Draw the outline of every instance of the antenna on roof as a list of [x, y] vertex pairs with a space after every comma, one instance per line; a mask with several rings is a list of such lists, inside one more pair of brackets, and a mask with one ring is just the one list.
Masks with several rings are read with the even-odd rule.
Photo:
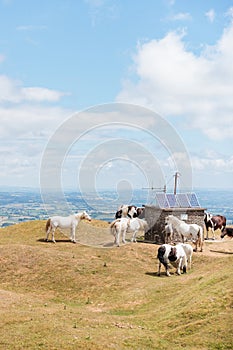
[[176, 195], [177, 191], [178, 177], [179, 179], [180, 173], [178, 172], [176, 172], [174, 176], [175, 180], [174, 181], [174, 195]]
[[157, 191], [166, 193], [166, 184], [162, 187], [154, 187], [153, 184], [153, 182], [151, 187], [142, 187], [142, 189], [155, 190]]

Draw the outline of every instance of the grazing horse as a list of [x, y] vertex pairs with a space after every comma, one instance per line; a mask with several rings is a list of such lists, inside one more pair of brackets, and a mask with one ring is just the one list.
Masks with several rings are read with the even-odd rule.
[[167, 224], [171, 224], [172, 228], [174, 229], [181, 235], [183, 243], [184, 243], [184, 238], [191, 239], [195, 245], [195, 247], [194, 251], [197, 251], [199, 245], [201, 253], [203, 249], [203, 231], [202, 227], [196, 224], [188, 224], [185, 222], [172, 215], [168, 215], [165, 220], [166, 225]]
[[211, 228], [213, 240], [214, 238], [215, 240], [215, 230], [220, 229], [222, 233], [223, 232], [226, 226], [226, 217], [221, 215], [217, 215], [213, 216], [213, 215], [209, 213], [205, 213], [204, 217], [204, 221], [207, 233], [207, 237], [206, 237], [208, 240], [208, 232]]
[[131, 242], [137, 242], [136, 238], [137, 236], [138, 231], [144, 231], [144, 232], [148, 229], [148, 225], [146, 221], [143, 219], [137, 218], [138, 217], [128, 220], [127, 227], [127, 232], [133, 232], [133, 233], [132, 237]]
[[86, 219], [90, 221], [91, 221], [91, 217], [85, 211], [79, 213], [65, 217], [59, 216], [54, 216], [48, 219], [46, 225], [46, 236], [45, 240], [48, 241], [48, 237], [51, 230], [52, 230], [52, 240], [55, 244], [54, 232], [55, 233], [56, 228], [66, 229], [69, 228], [70, 230], [70, 240], [74, 243], [76, 243], [75, 232], [76, 228], [81, 220]]
[[179, 244], [175, 246], [173, 246], [169, 244], [164, 244], [159, 247], [157, 257], [159, 260], [158, 276], [160, 276], [161, 269], [161, 265], [163, 264], [165, 268], [167, 277], [168, 276], [170, 276], [169, 269], [169, 263], [171, 263], [175, 268], [176, 266], [176, 272], [179, 276], [181, 274], [181, 270], [183, 270], [183, 273], [186, 273], [186, 269], [187, 259], [183, 246]]
[[136, 236], [139, 230], [144, 230], [144, 232], [147, 228], [147, 223], [145, 220], [137, 218], [130, 219], [128, 218], [121, 218], [113, 221], [110, 225], [110, 230], [113, 235], [114, 235], [115, 239], [114, 244], [116, 244], [119, 248], [120, 244], [120, 236], [122, 233], [122, 243], [126, 243], [125, 239], [126, 233], [127, 232], [131, 232], [133, 233], [131, 241], [136, 243]]
[[187, 265], [189, 262], [189, 269], [191, 269], [192, 263], [193, 248], [190, 244], [186, 243], [179, 243], [176, 245], [181, 245], [183, 248], [185, 252], [187, 260]]
[[226, 228], [222, 231], [221, 236], [222, 240], [226, 235], [229, 237], [233, 238], [233, 228], [231, 227], [224, 227]]
[[132, 218], [136, 216], [137, 216], [137, 211], [135, 206], [131, 205], [121, 205], [118, 209], [118, 210], [115, 215], [115, 219], [124, 218], [128, 218], [126, 217]]

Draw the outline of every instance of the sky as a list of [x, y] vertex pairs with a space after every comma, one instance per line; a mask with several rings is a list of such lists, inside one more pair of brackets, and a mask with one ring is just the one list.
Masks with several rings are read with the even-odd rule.
[[[174, 172], [179, 172], [180, 187], [185, 180], [187, 167], [192, 173], [189, 183], [193, 188], [233, 188], [233, 1], [218, 0], [148, 0], [144, 1], [122, 0], [42, 0], [38, 1], [22, 0], [0, 0], [0, 186], [41, 187], [41, 179], [48, 178], [48, 186], [54, 182], [52, 177], [57, 175], [62, 187], [88, 189], [88, 184], [100, 188], [138, 188], [154, 186], [160, 188], [174, 184]], [[45, 171], [50, 165], [52, 147], [56, 147], [56, 156], [63, 154], [59, 159], [54, 156], [51, 163], [58, 171], [54, 174]], [[74, 124], [69, 138], [66, 128], [71, 119]], [[166, 122], [166, 131], [163, 137], [158, 123]], [[175, 141], [182, 146], [178, 155]]]

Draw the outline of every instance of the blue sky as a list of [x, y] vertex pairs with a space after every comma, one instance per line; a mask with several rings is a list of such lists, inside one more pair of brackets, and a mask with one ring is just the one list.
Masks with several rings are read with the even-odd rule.
[[[5, 186], [29, 186], [38, 187], [40, 183], [40, 166], [47, 143], [60, 125], [76, 112], [97, 105], [118, 102], [139, 105], [157, 113], [168, 122], [183, 141], [190, 158], [193, 176], [192, 182], [194, 187], [211, 187], [224, 188], [233, 187], [233, 67], [233, 1], [214, 1], [148, 0], [144, 1], [122, 0], [44, 0], [38, 1], [20, 0], [0, 0], [0, 157], [0, 185]], [[64, 180], [67, 187], [77, 187], [77, 178], [80, 167], [90, 149], [112, 138], [134, 139], [152, 152], [153, 142], [142, 135], [121, 128], [104, 138], [106, 130], [95, 131], [80, 143], [73, 144], [70, 148], [61, 171], [70, 175]], [[115, 187], [119, 181], [126, 180], [139, 188], [157, 179], [154, 174], [148, 179], [143, 179], [143, 172], [148, 165], [138, 165], [141, 170], [137, 173], [135, 164], [130, 164], [136, 173], [132, 182], [132, 172], [128, 175], [130, 156], [126, 154], [119, 171], [119, 160], [112, 161], [110, 151], [96, 172], [100, 187]], [[164, 166], [164, 182], [174, 175], [175, 167]], [[164, 152], [156, 156], [162, 164], [170, 164]], [[75, 170], [71, 162], [75, 156]], [[156, 142], [154, 146], [158, 151], [159, 147]], [[158, 185], [162, 182], [160, 177]]]

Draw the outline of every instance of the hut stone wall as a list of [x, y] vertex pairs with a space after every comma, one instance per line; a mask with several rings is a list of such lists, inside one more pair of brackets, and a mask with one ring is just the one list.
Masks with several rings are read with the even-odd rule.
[[145, 238], [144, 236], [145, 241], [154, 243], [161, 244], [165, 243], [165, 218], [169, 215], [173, 215], [184, 221], [188, 223], [196, 223], [204, 228], [204, 214], [205, 208], [166, 208], [162, 209], [156, 206], [152, 206], [146, 205], [145, 208], [145, 219], [149, 226], [149, 230], [145, 234]]

